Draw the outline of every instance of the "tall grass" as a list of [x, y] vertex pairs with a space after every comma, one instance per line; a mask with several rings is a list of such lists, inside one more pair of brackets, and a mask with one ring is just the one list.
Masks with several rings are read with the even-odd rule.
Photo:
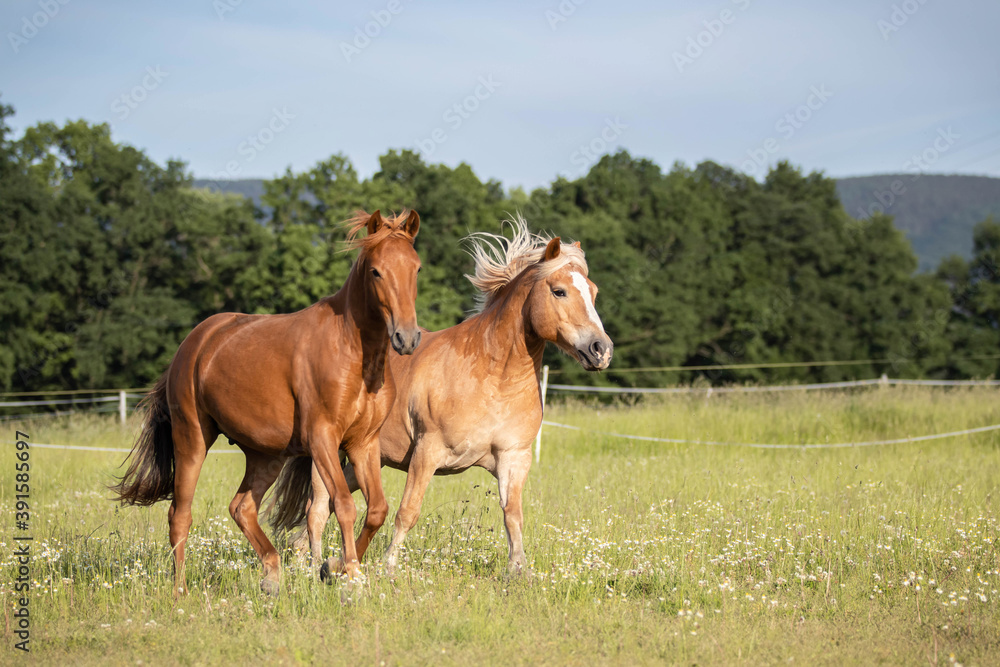
[[[506, 542], [493, 479], [482, 470], [434, 480], [424, 500], [422, 519], [408, 537], [397, 577], [386, 578], [378, 560], [391, 532], [391, 519], [375, 539], [367, 560], [368, 583], [359, 591], [324, 586], [288, 549], [281, 594], [275, 601], [258, 593], [259, 562], [226, 511], [244, 470], [242, 455], [211, 455], [200, 478], [186, 566], [191, 595], [173, 602], [165, 503], [151, 508], [117, 508], [106, 490], [122, 454], [36, 449], [32, 451], [33, 550], [32, 659], [46, 663], [115, 664], [248, 662], [503, 663], [821, 663], [997, 663], [1000, 659], [1000, 504], [1000, 435], [996, 432], [909, 444], [837, 449], [767, 449], [644, 442], [604, 435], [609, 432], [734, 443], [843, 443], [922, 435], [1000, 423], [1000, 395], [995, 389], [884, 388], [845, 392], [673, 397], [612, 405], [554, 400], [546, 418], [588, 430], [545, 429], [541, 464], [532, 470], [525, 496], [525, 545], [533, 573], [529, 579], [506, 577]], [[133, 434], [107, 419], [74, 419], [20, 426], [37, 442], [129, 447]], [[2, 572], [13, 573], [13, 457], [0, 467]], [[394, 512], [405, 476], [385, 469], [382, 478]], [[15, 599], [8, 575], [0, 583], [8, 624]], [[335, 522], [330, 523], [325, 544], [336, 544]], [[4, 655], [15, 641], [6, 626]], [[213, 449], [234, 450], [221, 439]]]

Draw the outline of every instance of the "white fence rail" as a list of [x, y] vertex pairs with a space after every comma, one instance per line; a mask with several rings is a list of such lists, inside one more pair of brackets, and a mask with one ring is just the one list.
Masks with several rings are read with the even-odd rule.
[[[117, 412], [122, 426], [126, 423], [128, 412], [130, 408], [128, 400], [139, 401], [145, 396], [124, 390], [117, 390], [110, 396], [82, 396], [76, 395], [66, 398], [16, 400], [0, 402], [0, 409], [8, 408], [37, 407], [47, 406], [54, 407], [90, 408], [87, 412]], [[0, 421], [23, 420], [71, 415], [82, 411], [76, 409], [8, 415], [0, 415]], [[87, 392], [95, 394], [108, 393], [99, 391]], [[62, 392], [52, 392], [57, 395]]]
[[823, 449], [865, 447], [909, 443], [950, 438], [959, 436], [1000, 430], [1000, 424], [943, 433], [890, 439], [840, 443], [748, 443], [668, 438], [627, 434], [586, 428], [548, 421], [543, 421], [543, 425], [622, 439], [665, 443], [767, 449]]

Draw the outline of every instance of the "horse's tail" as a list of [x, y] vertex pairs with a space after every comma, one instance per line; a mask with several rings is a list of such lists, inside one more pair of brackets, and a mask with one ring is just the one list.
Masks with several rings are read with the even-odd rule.
[[274, 501], [269, 512], [269, 523], [279, 533], [287, 533], [303, 523], [306, 517], [308, 502], [312, 492], [312, 457], [297, 457], [286, 463], [274, 487]]
[[145, 412], [141, 433], [128, 457], [131, 461], [127, 471], [111, 489], [117, 494], [117, 500], [130, 505], [150, 505], [162, 499], [171, 499], [174, 489], [174, 453], [169, 408], [166, 395], [166, 372], [139, 405]]

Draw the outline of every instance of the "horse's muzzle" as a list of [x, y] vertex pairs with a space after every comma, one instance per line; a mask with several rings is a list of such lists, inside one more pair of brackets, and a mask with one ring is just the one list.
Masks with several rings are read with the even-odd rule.
[[421, 337], [421, 331], [416, 327], [415, 329], [406, 331], [401, 330], [397, 330], [390, 336], [391, 345], [396, 352], [401, 355], [408, 355], [413, 353], [419, 344]]
[[589, 371], [604, 370], [609, 366], [613, 353], [613, 344], [608, 337], [595, 337], [586, 343], [577, 348], [577, 352], [582, 365], [584, 369]]

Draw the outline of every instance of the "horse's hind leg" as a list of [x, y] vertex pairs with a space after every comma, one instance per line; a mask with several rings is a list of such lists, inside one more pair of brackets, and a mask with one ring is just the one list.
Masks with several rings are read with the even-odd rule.
[[186, 590], [185, 571], [185, 545], [192, 522], [192, 507], [195, 489], [208, 449], [208, 443], [214, 442], [218, 434], [210, 424], [203, 425], [196, 419], [192, 420], [185, 415], [182, 410], [178, 409], [172, 413], [172, 434], [174, 449], [174, 497], [168, 513], [170, 540], [174, 558], [174, 595], [183, 594]]
[[276, 479], [282, 468], [284, 458], [263, 455], [253, 451], [245, 451], [246, 457], [246, 472], [238, 491], [229, 507], [230, 514], [255, 550], [263, 565], [263, 577], [260, 584], [262, 590], [269, 595], [277, 595], [280, 587], [280, 573], [281, 569], [280, 556], [261, 528], [258, 522], [258, 512], [264, 495]]
[[[322, 563], [322, 536], [333, 509], [333, 505], [329, 494], [315, 463], [312, 468], [312, 494], [307, 511], [306, 526], [304, 534], [308, 541], [312, 563], [317, 564]], [[343, 470], [346, 482], [351, 493], [359, 489], [359, 485], [352, 466], [348, 463]], [[336, 559], [327, 566], [327, 570], [339, 572], [343, 570], [343, 561]]]
[[360, 488], [367, 504], [365, 522], [356, 543], [356, 548], [359, 561], [363, 558], [371, 540], [384, 523], [388, 512], [388, 506], [381, 483], [381, 457], [377, 434], [368, 440], [360, 450], [360, 456], [351, 457], [352, 467], [345, 470], [345, 476], [353, 469], [354, 485], [351, 489]]
[[307, 539], [310, 552], [311, 564], [317, 568], [322, 561], [322, 534], [332, 512], [332, 505], [331, 498], [317, 467], [314, 462], [311, 471], [311, 496], [307, 511], [304, 535]]

